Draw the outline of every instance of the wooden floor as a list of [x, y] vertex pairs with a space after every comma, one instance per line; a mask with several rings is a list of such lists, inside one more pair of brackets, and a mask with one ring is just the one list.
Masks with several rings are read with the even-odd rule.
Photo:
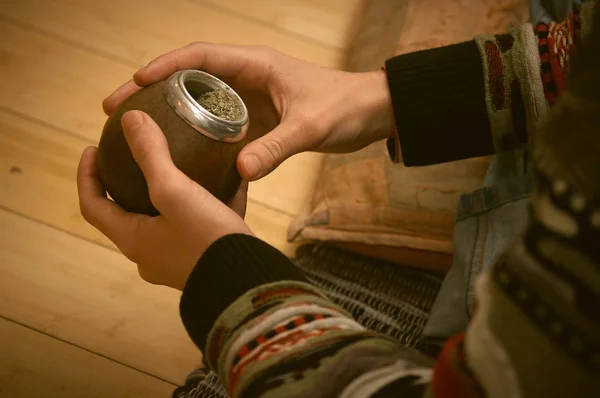
[[[359, 0], [0, 0], [0, 207], [0, 397], [166, 397], [200, 361], [200, 355], [189, 340], [178, 318], [178, 293], [169, 289], [144, 284], [137, 275], [136, 267], [119, 254], [110, 242], [83, 221], [78, 211], [75, 182], [76, 165], [83, 148], [97, 142], [105, 117], [101, 111], [101, 100], [153, 57], [194, 40], [248, 44], [267, 44], [297, 57], [332, 67], [340, 66], [350, 26], [359, 6]], [[287, 161], [274, 174], [250, 186], [248, 221], [256, 234], [290, 255], [295, 248], [284, 240], [287, 225], [309, 199], [323, 158], [315, 154], [304, 154]]]

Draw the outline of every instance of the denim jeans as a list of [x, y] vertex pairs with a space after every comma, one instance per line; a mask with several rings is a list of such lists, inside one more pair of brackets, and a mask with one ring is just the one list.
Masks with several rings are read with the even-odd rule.
[[465, 330], [473, 312], [473, 283], [476, 276], [490, 267], [498, 258], [518, 237], [520, 233], [524, 229], [527, 217], [527, 208], [532, 187], [532, 178], [525, 150], [514, 150], [495, 155], [489, 167], [483, 188], [472, 193], [463, 195], [458, 202], [457, 218], [454, 230], [453, 265], [445, 278], [432, 309], [429, 319], [424, 329], [423, 336], [430, 343], [442, 343], [448, 338]]
[[[475, 192], [463, 195], [458, 203], [456, 224], [454, 229], [453, 264], [445, 278], [423, 332], [423, 337], [427, 342], [441, 344], [448, 338], [465, 330], [473, 312], [474, 306], [473, 287], [476, 276], [490, 268], [502, 253], [507, 250], [523, 231], [527, 220], [527, 208], [533, 180], [526, 150], [522, 149], [498, 154], [494, 156], [487, 173], [483, 188]], [[574, 5], [581, 1], [565, 0], [529, 0], [531, 24], [547, 23], [553, 20], [560, 21], [568, 16]]]

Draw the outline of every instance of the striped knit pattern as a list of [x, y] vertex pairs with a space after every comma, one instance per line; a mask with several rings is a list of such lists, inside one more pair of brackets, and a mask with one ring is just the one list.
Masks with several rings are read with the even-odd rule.
[[527, 24], [514, 28], [511, 33], [500, 35], [478, 35], [474, 38], [480, 52], [484, 73], [485, 99], [494, 145], [497, 152], [514, 149], [529, 141], [529, 137], [535, 130], [538, 121], [542, 120], [549, 105], [553, 105], [564, 89], [570, 68], [570, 60], [573, 50], [580, 41], [583, 27], [588, 28], [592, 21], [584, 20], [579, 16], [583, 9], [586, 13], [595, 5], [589, 3], [582, 6], [578, 4], [573, 6], [573, 12], [562, 22], [541, 23], [535, 26]]
[[202, 368], [195, 371], [187, 377], [185, 385], [175, 390], [172, 396], [174, 398], [229, 398], [217, 374], [204, 368]]
[[482, 388], [473, 375], [467, 363], [464, 351], [464, 346], [465, 334], [463, 333], [452, 338], [446, 343], [435, 368], [435, 378], [432, 385], [433, 392], [436, 398], [470, 397], [477, 398], [481, 398], [485, 397], [485, 393]]
[[304, 272], [308, 280], [319, 288], [334, 302], [349, 312], [360, 323], [368, 329], [388, 336], [400, 342], [403, 346], [416, 349], [434, 356], [438, 353], [436, 347], [427, 345], [419, 338], [428, 318], [429, 312], [441, 285], [442, 276], [425, 271], [388, 263], [349, 253], [342, 250], [324, 246], [306, 246], [300, 249], [297, 264]]
[[236, 352], [232, 364], [235, 367], [243, 360], [247, 359], [254, 351], [264, 345], [275, 342], [278, 342], [284, 338], [295, 334], [296, 331], [301, 330], [304, 325], [313, 326], [319, 321], [333, 318], [332, 314], [315, 313], [317, 314], [304, 314], [285, 320], [269, 330], [268, 332], [260, 334], [257, 338], [252, 339]]
[[[384, 334], [408, 348], [413, 348], [434, 356], [438, 355], [437, 346], [429, 346], [422, 342], [420, 336], [442, 281], [442, 276], [421, 270], [408, 268], [358, 255], [325, 245], [316, 246], [309, 245], [299, 248], [296, 264], [305, 274], [309, 281], [335, 303], [352, 315], [355, 320], [368, 330]], [[195, 379], [188, 379], [185, 386], [175, 391], [173, 398], [227, 398], [226, 392], [220, 383], [218, 376], [213, 372], [205, 370], [206, 377]], [[254, 302], [260, 305], [297, 293], [310, 294], [308, 290], [282, 288], [257, 296]]]
[[[501, 396], [553, 397], [558, 396], [589, 397], [600, 396], [600, 385], [597, 381], [600, 374], [600, 320], [598, 315], [600, 276], [600, 259], [598, 245], [600, 238], [600, 223], [594, 222], [600, 211], [600, 202], [595, 198], [587, 197], [564, 179], [550, 176], [538, 169], [538, 190], [533, 198], [530, 225], [521, 243], [517, 244], [496, 263], [492, 271], [480, 277], [475, 287], [479, 305], [475, 316], [471, 321], [464, 344], [468, 368], [463, 373], [473, 373], [488, 397]], [[463, 391], [467, 384], [459, 378], [445, 377], [440, 382], [439, 397], [456, 396], [456, 391]], [[481, 397], [477, 389], [470, 389], [466, 397]], [[510, 318], [510, 327], [500, 326]], [[443, 357], [437, 367], [443, 367]]]
[[553, 104], [556, 100], [558, 96], [564, 89], [566, 80], [569, 70], [569, 63], [570, 55], [574, 47], [579, 42], [581, 31], [581, 24], [579, 15], [580, 11], [580, 5], [574, 5], [573, 12], [562, 23], [551, 22], [548, 24], [540, 23], [535, 28], [535, 32], [538, 39], [538, 45], [540, 57], [542, 79], [545, 97], [549, 104]]
[[225, 369], [230, 370], [220, 372], [228, 375], [224, 381], [230, 391], [235, 390], [238, 382], [249, 366], [266, 361], [274, 355], [289, 351], [298, 347], [310, 340], [332, 332], [349, 329], [358, 330], [364, 330], [361, 326], [340, 312], [318, 304], [311, 304], [302, 302], [268, 309], [268, 315], [262, 316], [249, 327], [231, 336], [230, 343], [216, 349], [223, 352], [222, 359], [219, 363], [219, 369]]

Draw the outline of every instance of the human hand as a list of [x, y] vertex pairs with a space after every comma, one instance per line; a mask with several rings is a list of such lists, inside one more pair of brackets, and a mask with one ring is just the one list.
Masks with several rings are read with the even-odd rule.
[[103, 106], [106, 113], [111, 114], [120, 102], [140, 88], [165, 79], [176, 71], [184, 69], [200, 69], [220, 78], [232, 86], [242, 97], [249, 108], [250, 118], [250, 139], [258, 138], [246, 146], [238, 155], [237, 167], [244, 180], [254, 180], [265, 176], [290, 156], [305, 151], [338, 152], [350, 152], [361, 148], [375, 141], [393, 136], [395, 124], [389, 91], [385, 72], [351, 73], [327, 69], [289, 56], [267, 47], [221, 45], [197, 42], [160, 56], [135, 73], [133, 80], [123, 85], [104, 101]]
[[131, 111], [123, 114], [122, 123], [126, 138], [135, 159], [142, 171], [147, 182], [152, 203], [161, 213], [155, 217], [128, 212], [106, 197], [106, 192], [98, 177], [96, 164], [97, 148], [89, 147], [84, 151], [79, 166], [77, 179], [80, 207], [83, 217], [105, 235], [132, 261], [136, 263], [141, 277], [150, 283], [164, 285], [182, 290], [189, 275], [198, 260], [213, 242], [226, 235], [234, 233], [253, 234], [243, 219], [245, 211], [247, 183], [242, 186], [228, 207], [184, 174], [173, 164], [165, 137], [153, 120], [145, 112]]

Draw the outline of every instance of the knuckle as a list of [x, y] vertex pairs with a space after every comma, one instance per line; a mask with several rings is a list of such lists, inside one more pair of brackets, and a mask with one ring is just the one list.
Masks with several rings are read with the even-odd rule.
[[130, 148], [138, 165], [142, 166], [144, 164], [151, 158], [151, 154], [153, 150], [151, 146], [146, 144], [143, 140], [147, 140], [147, 137], [140, 137], [142, 134], [134, 136], [138, 139], [132, 140]]
[[284, 148], [282, 142], [277, 138], [271, 138], [264, 141], [264, 147], [266, 151], [272, 159], [278, 163], [282, 161], [284, 154]]
[[271, 47], [266, 45], [259, 44], [261, 45], [253, 45], [252, 47], [254, 51], [261, 54], [262, 55], [271, 55], [274, 51], [275, 50]]
[[252, 47], [257, 56], [265, 65], [270, 66], [276, 63], [276, 59], [279, 52], [273, 48], [269, 46], [263, 45], [257, 45]]
[[192, 41], [185, 47], [189, 47], [194, 49], [205, 45], [205, 42], [201, 41]]
[[320, 128], [321, 122], [322, 124], [322, 119], [318, 118], [313, 115], [307, 115], [300, 116], [298, 126], [299, 124], [301, 133], [306, 136], [311, 137], [315, 136], [318, 132]]

